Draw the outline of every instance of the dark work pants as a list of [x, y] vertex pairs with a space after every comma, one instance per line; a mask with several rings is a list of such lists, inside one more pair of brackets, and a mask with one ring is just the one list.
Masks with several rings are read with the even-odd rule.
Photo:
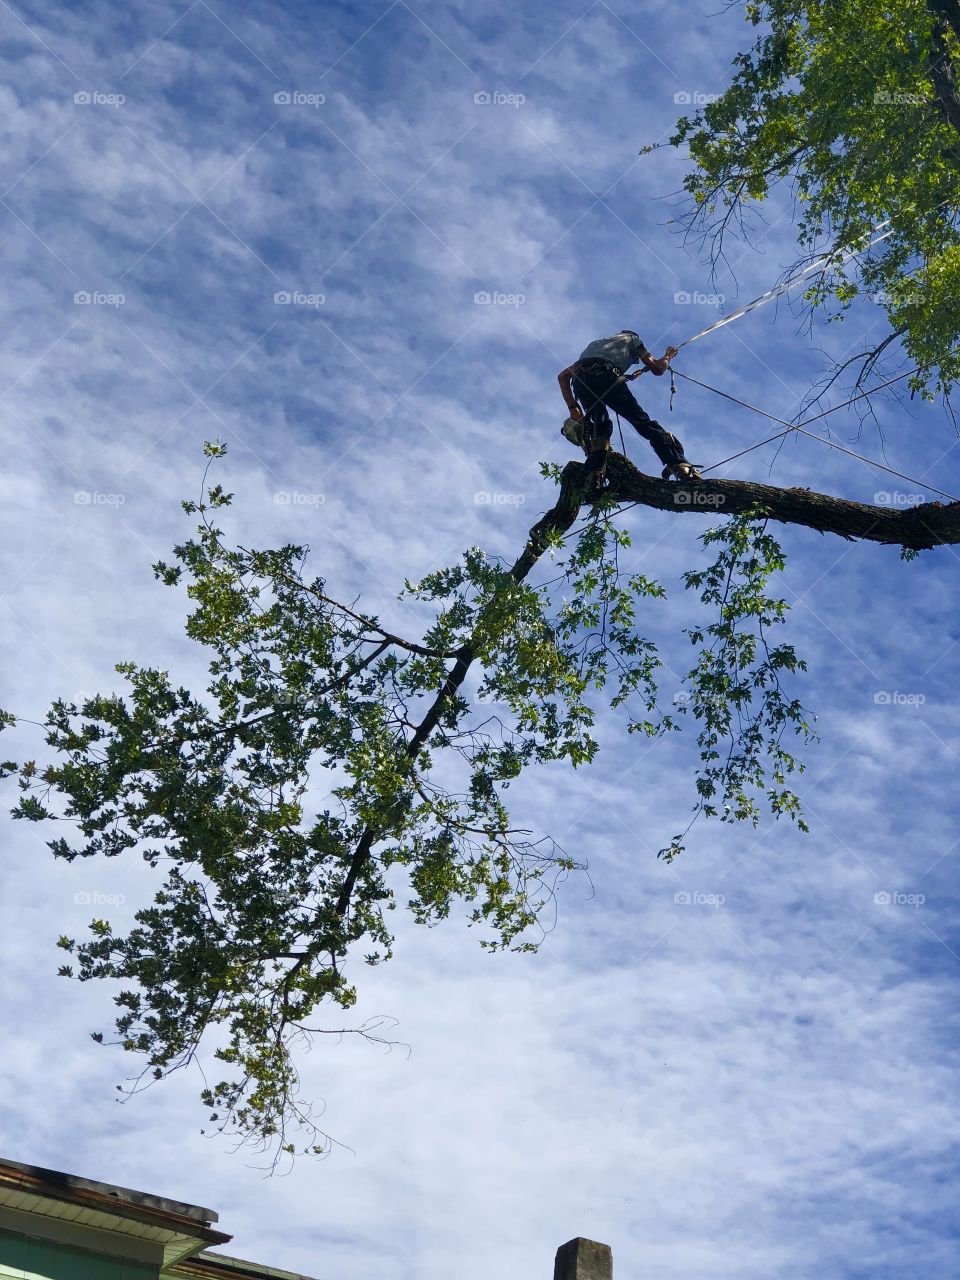
[[583, 411], [592, 441], [587, 467], [593, 471], [603, 465], [602, 453], [607, 449], [612, 432], [612, 422], [607, 410], [611, 409], [631, 424], [638, 433], [649, 442], [662, 463], [671, 466], [685, 460], [683, 447], [675, 437], [649, 416], [639, 404], [629, 388], [612, 365], [600, 364], [583, 367], [572, 381], [573, 391]]

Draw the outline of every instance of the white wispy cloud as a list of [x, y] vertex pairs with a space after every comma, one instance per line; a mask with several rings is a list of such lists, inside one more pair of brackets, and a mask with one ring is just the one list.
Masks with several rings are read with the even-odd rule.
[[[222, 479], [238, 495], [226, 527], [248, 542], [310, 542], [313, 570], [398, 625], [415, 626], [423, 611], [394, 600], [399, 586], [476, 544], [510, 557], [554, 492], [535, 472], [538, 459], [567, 460], [555, 374], [595, 335], [631, 324], [653, 348], [690, 335], [721, 313], [712, 301], [675, 301], [675, 293], [735, 294], [732, 279], [713, 282], [669, 220], [683, 168], [672, 155], [636, 156], [682, 109], [674, 95], [715, 93], [747, 28], [700, 5], [645, 5], [639, 18], [602, 4], [539, 11], [397, 3], [342, 11], [201, 3], [131, 11], [7, 8], [6, 144], [0, 400], [5, 447], [0, 625], [7, 660], [0, 705], [37, 720], [52, 698], [121, 687], [112, 663], [139, 658], [202, 688], [205, 656], [181, 636], [187, 602], [153, 582], [149, 566], [190, 528], [177, 504], [199, 487], [201, 440], [220, 434], [232, 445]], [[811, 666], [802, 688], [825, 736], [803, 781], [814, 833], [696, 826], [685, 857], [668, 869], [654, 854], [690, 814], [694, 744], [629, 740], [603, 715], [598, 765], [574, 774], [551, 768], [515, 788], [514, 811], [591, 863], [560, 888], [557, 921], [538, 957], [484, 956], [459, 920], [431, 932], [403, 925], [394, 962], [364, 974], [357, 1019], [387, 1013], [412, 1054], [322, 1041], [304, 1063], [306, 1091], [327, 1101], [323, 1124], [350, 1149], [273, 1182], [198, 1133], [197, 1078], [182, 1078], [116, 1107], [113, 1086], [129, 1068], [86, 1036], [110, 1023], [107, 993], [55, 979], [57, 934], [81, 932], [98, 894], [125, 920], [157, 879], [140, 863], [54, 864], [37, 829], [8, 824], [0, 916], [4, 955], [3, 1125], [9, 1156], [215, 1206], [237, 1254], [342, 1280], [549, 1275], [555, 1246], [577, 1233], [611, 1242], [619, 1274], [691, 1277], [910, 1276], [956, 1269], [948, 1175], [957, 1150], [954, 992], [959, 961], [951, 820], [958, 751], [951, 551], [902, 566], [893, 549], [858, 546], [784, 529], [791, 638]], [[866, 304], [844, 326], [806, 338], [784, 307], [748, 318], [685, 350], [679, 368], [789, 419], [829, 353], [844, 356], [877, 322]], [[643, 624], [662, 647], [668, 699], [694, 658], [681, 629], [695, 613], [679, 574], [697, 558], [701, 519], [637, 509], [622, 517], [635, 537], [630, 563], [665, 581], [670, 600], [650, 603]], [[669, 414], [667, 380], [642, 379], [637, 395], [706, 464], [746, 447], [777, 428], [687, 383]], [[882, 408], [889, 465], [953, 491], [960, 482], [955, 436], [933, 407]], [[866, 500], [900, 483], [811, 441], [789, 441], [770, 478]], [[777, 205], [760, 247], [735, 265], [742, 299], [762, 292], [793, 258], [789, 211]], [[851, 415], [831, 419], [836, 440], [879, 457], [880, 440]], [[732, 464], [725, 473], [767, 479], [771, 447]], [[43, 747], [38, 730], [22, 725], [3, 754]], [[323, 93], [321, 106], [274, 103], [275, 92]], [[122, 105], [73, 102], [76, 91], [125, 95]], [[322, 303], [274, 303], [278, 290], [323, 295]], [[475, 93], [524, 94], [523, 104], [474, 101]], [[74, 303], [81, 292], [124, 295], [123, 302]], [[648, 468], [653, 454], [634, 436], [628, 452]], [[476, 303], [484, 290], [514, 301]]]

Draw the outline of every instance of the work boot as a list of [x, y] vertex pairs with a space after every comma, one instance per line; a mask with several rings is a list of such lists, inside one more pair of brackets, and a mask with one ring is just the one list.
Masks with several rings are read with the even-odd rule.
[[588, 474], [586, 488], [586, 497], [588, 501], [595, 501], [601, 498], [607, 489], [608, 485], [605, 471], [596, 471]]
[[[662, 435], [650, 441], [659, 459], [663, 463], [662, 478], [666, 481], [673, 476], [682, 481], [701, 480], [702, 476], [697, 468], [686, 460], [683, 445], [675, 435], [666, 431], [661, 427]], [[654, 423], [655, 426], [660, 427], [660, 423]]]
[[606, 488], [606, 450], [600, 450], [592, 451], [588, 456], [586, 464], [586, 481], [585, 490], [588, 500], [593, 500], [600, 497]]
[[680, 481], [698, 481], [703, 479], [701, 473], [695, 466], [684, 459], [679, 462], [665, 466], [662, 472], [662, 478], [667, 481], [674, 475]]

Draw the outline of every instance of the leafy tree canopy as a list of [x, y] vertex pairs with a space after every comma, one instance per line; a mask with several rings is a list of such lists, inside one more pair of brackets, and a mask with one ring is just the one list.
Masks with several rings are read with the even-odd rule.
[[[161, 583], [185, 589], [193, 605], [186, 633], [210, 652], [209, 683], [201, 695], [175, 683], [168, 672], [121, 663], [126, 695], [54, 703], [46, 717], [46, 738], [57, 763], [20, 765], [18, 819], [60, 821], [68, 831], [49, 844], [62, 860], [136, 852], [165, 878], [126, 934], [97, 919], [85, 939], [61, 938], [65, 976], [116, 981], [118, 1043], [144, 1060], [147, 1082], [194, 1061], [203, 1041], [222, 1065], [222, 1078], [202, 1091], [213, 1124], [276, 1150], [323, 1149], [299, 1091], [295, 1047], [314, 1032], [318, 1005], [354, 1005], [356, 961], [378, 964], [392, 953], [391, 911], [404, 904], [418, 923], [431, 925], [465, 902], [487, 948], [535, 949], [537, 922], [558, 877], [580, 866], [575, 854], [514, 825], [506, 803], [511, 784], [531, 766], [589, 766], [598, 750], [592, 726], [605, 705], [621, 714], [627, 732], [655, 737], [676, 731], [688, 714], [697, 719], [700, 762], [694, 815], [757, 823], [763, 806], [804, 823], [789, 778], [799, 768], [788, 741], [811, 734], [800, 704], [782, 682], [804, 666], [788, 644], [774, 642], [787, 605], [769, 591], [784, 559], [762, 516], [747, 514], [708, 529], [702, 539], [713, 560], [686, 575], [686, 584], [708, 608], [688, 633], [692, 648], [686, 702], [657, 707], [658, 651], [642, 630], [643, 615], [665, 595], [661, 585], [620, 565], [631, 538], [602, 511], [564, 540], [580, 505], [565, 483], [560, 504], [540, 522], [512, 569], [473, 547], [458, 563], [405, 586], [405, 593], [430, 607], [434, 618], [421, 637], [398, 637], [370, 614], [329, 597], [323, 579], [306, 576], [307, 547], [253, 550], [227, 544], [214, 519], [232, 498], [217, 484], [184, 510], [200, 519], [195, 536], [154, 569]], [[546, 552], [555, 562], [553, 577], [531, 586], [526, 575]], [[473, 666], [481, 676], [477, 699], [467, 699], [462, 685]], [[669, 859], [682, 849], [679, 835], [662, 852]]]
[[730, 87], [696, 114], [679, 120], [671, 145], [688, 149], [693, 165], [683, 185], [692, 202], [688, 226], [705, 239], [715, 268], [722, 263], [728, 235], [747, 231], [751, 213], [783, 186], [793, 197], [797, 241], [804, 263], [828, 254], [830, 269], [813, 276], [806, 295], [811, 307], [840, 317], [858, 293], [867, 293], [886, 310], [891, 328], [883, 344], [862, 354], [861, 378], [867, 376], [884, 350], [901, 349], [920, 370], [912, 384], [929, 397], [951, 388], [960, 373], [960, 230], [960, 104], [956, 76], [960, 31], [960, 4], [952, 0], [750, 0], [744, 14], [757, 33], [752, 48], [736, 57]]
[[[298, 1088], [297, 1045], [332, 1028], [315, 1024], [320, 1006], [353, 1006], [358, 962], [379, 963], [392, 953], [391, 912], [404, 905], [417, 923], [433, 924], [464, 902], [487, 947], [530, 950], [558, 878], [579, 867], [578, 853], [513, 823], [509, 787], [529, 769], [588, 768], [596, 757], [595, 721], [602, 711], [619, 715], [626, 731], [659, 738], [694, 720], [699, 750], [692, 816], [755, 824], [764, 808], [803, 823], [791, 780], [801, 766], [790, 746], [812, 732], [791, 684], [804, 663], [778, 636], [787, 608], [773, 587], [785, 558], [768, 525], [772, 518], [917, 549], [960, 538], [956, 509], [937, 505], [894, 513], [821, 495], [728, 481], [704, 482], [703, 490], [736, 515], [706, 528], [703, 559], [684, 576], [693, 598], [686, 702], [664, 708], [658, 702], [659, 658], [644, 621], [665, 595], [660, 583], [628, 569], [630, 538], [613, 514], [617, 500], [706, 515], [614, 454], [609, 495], [579, 527], [584, 468], [543, 469], [561, 485], [557, 502], [534, 527], [512, 567], [472, 547], [459, 561], [403, 588], [431, 615], [421, 636], [399, 636], [383, 626], [376, 614], [332, 598], [322, 577], [308, 576], [306, 546], [254, 549], [229, 544], [216, 522], [232, 496], [205, 478], [200, 502], [183, 504], [199, 526], [155, 576], [192, 600], [187, 634], [209, 652], [209, 682], [201, 693], [185, 688], [164, 671], [121, 663], [125, 694], [52, 704], [44, 726], [55, 764], [8, 761], [0, 770], [19, 781], [18, 819], [63, 824], [50, 848], [61, 859], [138, 854], [164, 877], [125, 934], [96, 919], [83, 939], [63, 937], [64, 975], [114, 984], [118, 1043], [140, 1059], [148, 1082], [212, 1053], [221, 1070], [202, 1092], [213, 1126], [277, 1152], [326, 1148]], [[864, 358], [861, 379], [894, 343], [921, 369], [913, 386], [929, 398], [956, 382], [960, 247], [956, 226], [960, 106], [954, 89], [960, 13], [949, 0], [839, 0], [805, 4], [776, 0], [745, 6], [756, 43], [736, 60], [730, 89], [693, 118], [679, 121], [673, 144], [690, 148], [692, 220], [720, 262], [726, 235], [781, 182], [793, 186], [800, 253], [831, 255], [831, 268], [810, 284], [810, 308], [842, 316], [859, 289], [877, 294], [890, 315], [891, 334]], [[682, 829], [661, 851], [669, 859], [682, 851]], [[471, 671], [480, 679], [478, 698], [466, 696]], [[531, 583], [531, 571], [549, 561], [551, 574]], [[226, 450], [207, 445], [211, 463]]]

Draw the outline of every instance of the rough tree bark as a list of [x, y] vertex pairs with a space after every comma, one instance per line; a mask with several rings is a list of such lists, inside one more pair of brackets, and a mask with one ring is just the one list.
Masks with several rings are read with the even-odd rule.
[[[936, 501], [898, 509], [855, 502], [801, 488], [786, 488], [735, 480], [704, 479], [694, 483], [666, 481], [643, 474], [623, 455], [613, 452], [608, 455], [607, 474], [609, 482], [607, 497], [617, 503], [633, 503], [675, 513], [696, 513], [702, 515], [737, 515], [760, 506], [777, 522], [796, 524], [852, 540], [869, 540], [917, 551], [960, 542], [960, 502], [944, 504]], [[584, 466], [572, 461], [563, 469], [560, 499], [531, 530], [525, 549], [510, 572], [520, 581], [543, 553], [550, 531], [565, 532], [575, 521], [585, 500], [583, 493]]]
[[[946, 504], [933, 502], [897, 509], [854, 502], [805, 489], [785, 488], [734, 480], [705, 479], [691, 484], [656, 479], [640, 472], [623, 455], [611, 453], [608, 465], [609, 496], [619, 502], [632, 502], [677, 513], [694, 512], [703, 515], [736, 515], [761, 505], [773, 519], [784, 523], [797, 524], [853, 540], [862, 539], [919, 550], [960, 542], [960, 502]], [[569, 463], [564, 475], [572, 468], [581, 471], [583, 464]]]
[[927, 8], [933, 18], [934, 57], [930, 65], [930, 74], [937, 100], [938, 108], [943, 118], [960, 134], [960, 89], [957, 82], [957, 74], [949, 49], [949, 37], [960, 39], [960, 0], [927, 0]]

